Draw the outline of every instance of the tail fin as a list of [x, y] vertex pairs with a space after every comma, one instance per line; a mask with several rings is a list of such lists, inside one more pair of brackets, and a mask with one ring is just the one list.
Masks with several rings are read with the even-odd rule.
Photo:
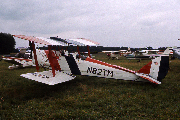
[[168, 55], [172, 52], [172, 48], [168, 48], [164, 51], [163, 55]]
[[162, 79], [165, 78], [166, 74], [167, 75], [169, 67], [169, 56], [163, 55], [165, 56], [161, 55], [163, 56], [160, 56], [154, 59], [146, 65], [136, 72], [139, 73], [145, 74], [158, 81], [161, 82]]
[[166, 74], [167, 75], [169, 67], [169, 56], [161, 56], [153, 60], [152, 61], [150, 72], [150, 74], [149, 75], [153, 77], [153, 78], [159, 80], [157, 81], [161, 81], [164, 77], [165, 79]]

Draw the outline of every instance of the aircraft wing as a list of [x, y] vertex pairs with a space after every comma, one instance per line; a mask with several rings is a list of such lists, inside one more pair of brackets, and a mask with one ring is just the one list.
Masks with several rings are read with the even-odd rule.
[[37, 81], [43, 83], [50, 85], [53, 85], [64, 82], [69, 81], [75, 78], [77, 76], [74, 76], [70, 74], [68, 74], [64, 72], [59, 71], [55, 71], [56, 77], [53, 77], [52, 72], [51, 70], [48, 71], [38, 72], [23, 74], [21, 74], [21, 76], [29, 79]]
[[47, 45], [60, 45], [62, 46], [73, 45], [86, 46], [86, 45], [93, 46], [98, 45], [100, 44], [94, 41], [83, 38], [71, 39], [64, 39], [56, 37], [52, 37], [48, 38], [40, 37], [29, 36], [21, 35], [12, 35], [15, 37], [30, 41], [32, 41], [36, 43]]
[[12, 35], [15, 37], [26, 40], [35, 42], [36, 43], [47, 45], [60, 45], [64, 46], [64, 45], [56, 41], [49, 39], [41, 37], [28, 36], [22, 35]]

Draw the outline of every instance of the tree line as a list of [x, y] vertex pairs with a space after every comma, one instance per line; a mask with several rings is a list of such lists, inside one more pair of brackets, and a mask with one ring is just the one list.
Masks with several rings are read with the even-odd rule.
[[7, 33], [2, 33], [1, 31], [0, 36], [0, 53], [1, 55], [6, 54], [8, 54], [14, 51], [15, 49], [15, 47], [16, 43], [14, 38], [11, 34]]

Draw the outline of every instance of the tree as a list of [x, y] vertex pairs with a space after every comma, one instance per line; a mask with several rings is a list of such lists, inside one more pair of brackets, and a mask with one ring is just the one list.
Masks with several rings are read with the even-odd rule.
[[12, 52], [13, 52], [14, 48], [16, 43], [14, 37], [10, 34], [4, 33], [0, 33], [0, 54], [8, 54]]

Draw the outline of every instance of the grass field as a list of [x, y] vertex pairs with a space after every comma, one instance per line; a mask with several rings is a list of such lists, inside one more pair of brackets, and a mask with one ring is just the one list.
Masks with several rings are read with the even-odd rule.
[[[8, 66], [12, 64], [0, 60], [0, 120], [9, 119], [78, 119], [180, 119], [180, 93], [179, 95], [180, 87], [180, 60], [175, 60], [170, 60], [170, 69], [167, 76], [163, 80], [161, 85], [157, 85], [149, 83], [138, 82], [118, 80], [101, 78], [84, 76], [77, 76], [74, 80], [52, 86], [47, 85], [40, 83], [21, 77], [20, 78], [20, 74], [30, 72], [34, 72], [37, 70], [34, 68], [28, 68], [12, 70], [8, 70]], [[109, 63], [118, 65], [134, 70], [139, 70], [141, 67], [149, 62], [149, 60], [145, 60], [140, 62], [133, 60], [130, 61], [123, 58], [120, 60], [108, 60], [105, 54], [96, 54], [96, 58]]]

